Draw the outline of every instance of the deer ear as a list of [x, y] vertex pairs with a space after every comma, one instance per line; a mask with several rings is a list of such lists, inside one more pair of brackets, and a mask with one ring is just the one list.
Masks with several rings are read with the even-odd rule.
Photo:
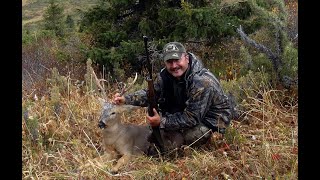
[[107, 101], [105, 99], [98, 97], [98, 99], [101, 105], [105, 105], [103, 104]]

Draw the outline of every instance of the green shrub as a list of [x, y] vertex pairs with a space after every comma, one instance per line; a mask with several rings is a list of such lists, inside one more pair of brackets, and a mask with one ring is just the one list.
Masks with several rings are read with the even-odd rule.
[[226, 129], [225, 135], [224, 133], [224, 137], [226, 140], [227, 144], [229, 144], [240, 145], [244, 143], [245, 139], [240, 133], [237, 129], [230, 126]]
[[282, 58], [284, 66], [282, 67], [281, 74], [282, 75], [288, 76], [294, 79], [296, 79], [298, 75], [298, 50], [295, 48], [294, 48], [292, 43], [288, 43], [288, 44], [289, 45], [285, 46], [284, 51]]
[[53, 89], [54, 93], [59, 93], [63, 96], [67, 95], [68, 93], [68, 82], [67, 77], [60, 75], [58, 69], [54, 67], [51, 71], [51, 78], [50, 76], [47, 80], [48, 85], [49, 83], [49, 87]]
[[256, 72], [250, 71], [244, 76], [240, 77], [240, 78], [227, 81], [222, 80], [221, 83], [222, 86], [227, 93], [229, 92], [233, 94], [235, 98], [235, 101], [240, 104], [243, 100], [247, 100], [249, 96], [250, 97], [255, 97], [262, 88], [270, 88], [270, 75], [262, 71]]
[[50, 30], [39, 30], [31, 32], [27, 30], [23, 30], [25, 31], [22, 31], [22, 45], [27, 45], [35, 43], [39, 40], [46, 38], [54, 38], [55, 36], [54, 32]]

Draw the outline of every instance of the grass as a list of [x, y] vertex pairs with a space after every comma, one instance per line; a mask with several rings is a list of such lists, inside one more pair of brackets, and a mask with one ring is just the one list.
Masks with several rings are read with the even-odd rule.
[[[93, 162], [92, 159], [102, 154], [101, 132], [97, 126], [101, 106], [95, 93], [83, 90], [84, 88], [73, 86], [73, 80], [67, 79], [68, 85], [67, 94], [60, 94], [59, 97], [47, 95], [35, 99], [33, 94], [23, 94], [22, 145], [23, 149], [22, 156], [23, 167], [22, 172], [23, 179], [298, 179], [298, 150], [297, 117], [298, 103], [293, 99], [287, 97], [285, 90], [270, 90], [266, 88], [259, 88], [260, 98], [250, 97], [240, 105], [249, 110], [244, 111], [241, 120], [232, 122], [225, 136], [215, 133], [211, 137], [210, 144], [200, 149], [189, 149], [185, 156], [172, 159], [165, 158], [160, 159], [143, 156], [137, 157], [120, 169], [120, 174], [114, 175], [108, 173], [114, 162]], [[125, 123], [145, 124], [145, 109], [141, 108], [134, 113], [127, 113], [122, 116]], [[91, 161], [91, 166], [81, 171], [77, 171], [77, 168]], [[38, 136], [33, 136], [31, 132], [38, 132]], [[287, 100], [285, 104], [283, 98]], [[113, 96], [109, 93], [108, 97]]]

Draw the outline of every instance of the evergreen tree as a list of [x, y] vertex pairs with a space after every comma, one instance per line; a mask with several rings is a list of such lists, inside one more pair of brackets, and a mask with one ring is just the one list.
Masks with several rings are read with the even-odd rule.
[[259, 51], [266, 55], [268, 59], [271, 63], [276, 77], [276, 81], [281, 83], [284, 87], [288, 88], [297, 86], [297, 81], [298, 57], [297, 50], [289, 40], [286, 27], [288, 25], [287, 18], [287, 9], [286, 11], [284, 0], [272, 0], [268, 1], [256, 0], [250, 0], [249, 4], [255, 15], [258, 15], [264, 27], [268, 30], [267, 33], [270, 34], [268, 37], [271, 43], [267, 45], [262, 44], [252, 39], [244, 32], [242, 27], [240, 26], [237, 30], [244, 42], [249, 45], [255, 48]]
[[[219, 41], [221, 38], [234, 35], [236, 32], [234, 27], [229, 24], [238, 25], [241, 18], [245, 20], [245, 17], [237, 17], [237, 14], [228, 14], [220, 10], [220, 1], [216, 0], [212, 2], [204, 0], [173, 0], [169, 1], [165, 0], [120, 0], [101, 0], [99, 4], [85, 13], [80, 23], [80, 31], [90, 33], [94, 39], [94, 43], [93, 47], [89, 53], [89, 55], [94, 62], [106, 66], [107, 71], [112, 71], [116, 63], [118, 67], [123, 68], [129, 64], [135, 68], [139, 67], [139, 63], [143, 58], [144, 52], [142, 35], [146, 35], [150, 37], [155, 51], [161, 50], [164, 44], [169, 41], [178, 41], [185, 43], [189, 41], [198, 42], [207, 42], [208, 44]], [[141, 57], [138, 61], [137, 57]], [[125, 72], [131, 73], [129, 70]]]
[[74, 28], [74, 21], [71, 15], [67, 15], [65, 23], [66, 23], [67, 27], [67, 28], [72, 29]]
[[46, 30], [50, 30], [54, 31], [56, 35], [61, 37], [62, 36], [64, 35], [65, 28], [64, 17], [64, 13], [63, 15], [64, 10], [62, 7], [57, 4], [55, 0], [50, 0], [49, 5], [45, 11], [44, 15], [44, 29]]

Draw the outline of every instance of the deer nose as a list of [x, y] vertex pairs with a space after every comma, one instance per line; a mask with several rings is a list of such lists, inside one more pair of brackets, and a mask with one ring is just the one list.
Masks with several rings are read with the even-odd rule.
[[100, 129], [104, 129], [106, 126], [104, 122], [100, 121], [99, 120], [98, 126]]

